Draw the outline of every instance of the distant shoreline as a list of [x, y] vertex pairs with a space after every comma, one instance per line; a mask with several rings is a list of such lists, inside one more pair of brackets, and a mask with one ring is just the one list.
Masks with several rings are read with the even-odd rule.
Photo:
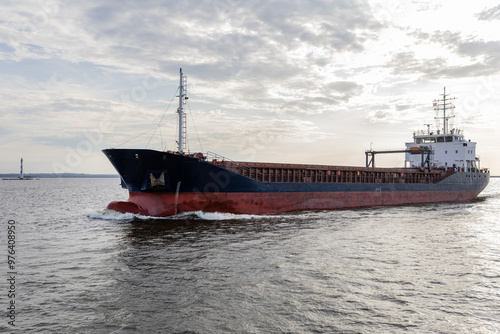
[[[53, 173], [34, 173], [32, 174], [25, 174], [24, 177], [39, 178], [119, 178], [119, 174], [96, 174], [74, 173], [63, 173], [59, 174]], [[19, 173], [6, 173], [4, 174], [0, 174], [0, 178], [7, 178], [16, 179], [19, 177]]]

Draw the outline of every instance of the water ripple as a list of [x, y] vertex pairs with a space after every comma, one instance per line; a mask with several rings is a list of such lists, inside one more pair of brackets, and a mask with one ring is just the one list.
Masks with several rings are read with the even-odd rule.
[[[116, 187], [116, 180], [75, 180], [61, 184], [56, 180], [41, 180], [30, 189], [16, 189], [4, 183], [0, 184], [9, 195], [0, 208], [18, 221], [19, 233], [19, 327], [23, 332], [38, 333], [78, 332], [83, 333], [372, 333], [495, 333], [500, 327], [500, 225], [498, 221], [500, 202], [500, 180], [495, 178], [478, 201], [462, 204], [442, 204], [326, 212], [306, 212], [275, 216], [232, 215], [200, 212], [180, 215], [166, 219], [121, 214], [104, 209], [108, 202], [127, 195]], [[23, 210], [21, 196], [31, 198], [30, 210]], [[0, 333], [9, 331], [5, 321], [0, 324]]]

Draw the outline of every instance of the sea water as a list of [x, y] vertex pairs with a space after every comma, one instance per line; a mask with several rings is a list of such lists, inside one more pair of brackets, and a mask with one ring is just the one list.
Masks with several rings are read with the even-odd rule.
[[107, 211], [106, 206], [111, 200], [126, 200], [127, 192], [120, 188], [118, 178], [105, 179], [46, 179], [27, 181], [0, 181], [0, 266], [3, 276], [0, 285], [0, 306], [4, 315], [0, 320], [0, 333], [371, 333], [499, 333], [500, 326], [500, 179], [493, 179], [483, 193], [473, 203], [441, 204], [298, 213], [273, 216], [236, 215], [200, 212], [163, 219], [156, 219]]

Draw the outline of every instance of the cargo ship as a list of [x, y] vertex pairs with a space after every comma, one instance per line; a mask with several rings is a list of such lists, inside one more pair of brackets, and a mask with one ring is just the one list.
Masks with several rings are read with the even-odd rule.
[[[180, 69], [178, 115], [179, 131], [176, 151], [161, 151], [149, 149], [103, 149], [104, 153], [120, 175], [122, 187], [129, 191], [128, 201], [115, 201], [108, 204], [107, 208], [118, 212], [138, 214], [146, 216], [162, 217], [197, 211], [263, 215], [312, 210], [328, 210], [449, 202], [472, 202], [490, 181], [489, 169], [480, 167], [480, 161], [476, 154], [476, 143], [465, 139], [463, 132], [454, 128], [449, 129], [450, 110], [455, 107], [445, 89], [442, 98], [434, 101], [434, 109], [439, 113], [437, 130], [418, 131], [413, 133], [413, 140], [406, 142], [404, 149], [388, 151], [365, 150], [366, 167], [308, 164], [234, 161], [211, 152], [203, 153], [192, 153], [183, 151], [186, 138], [185, 116], [183, 109], [187, 99], [186, 88], [186, 78]], [[375, 167], [375, 156], [390, 153], [405, 154], [405, 167], [387, 168]]]

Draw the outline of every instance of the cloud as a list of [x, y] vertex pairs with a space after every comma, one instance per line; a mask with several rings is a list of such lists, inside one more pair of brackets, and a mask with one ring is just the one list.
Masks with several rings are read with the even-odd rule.
[[[10, 21], [8, 30], [5, 34], [8, 46], [15, 49], [16, 61], [27, 58], [54, 57], [74, 63], [83, 62], [114, 67], [122, 71], [139, 73], [156, 68], [168, 72], [185, 64], [202, 67], [205, 71], [200, 74], [212, 77], [218, 73], [230, 72], [232, 76], [258, 79], [268, 74], [289, 77], [295, 72], [290, 70], [305, 53], [315, 55], [314, 61], [324, 64], [333, 53], [341, 51], [361, 51], [368, 35], [373, 37], [380, 26], [371, 16], [370, 7], [364, 2], [343, 2], [315, 1], [314, 5], [302, 2], [268, 1], [251, 2], [215, 0], [196, 3], [173, 1], [146, 1], [139, 3], [131, 1], [109, 1], [102, 5], [91, 2], [67, 4], [63, 3], [46, 14], [41, 7], [33, 6], [30, 11], [13, 8], [17, 18]], [[43, 22], [37, 22], [37, 12], [45, 13]], [[31, 26], [31, 30], [26, 31], [25, 26]], [[290, 54], [296, 52], [296, 59]]]
[[[199, 88], [197, 93], [218, 104], [245, 107], [251, 105], [262, 110], [277, 109], [285, 109], [293, 113], [322, 113], [325, 109], [324, 104], [335, 105], [361, 93], [360, 86], [347, 92], [341, 86], [332, 86], [325, 90], [315, 83], [323, 81], [320, 67], [328, 64], [338, 52], [362, 52], [367, 38], [374, 38], [381, 26], [372, 17], [369, 5], [362, 1], [346, 2], [315, 1], [313, 5], [298, 1], [267, 1], [251, 2], [222, 0], [202, 2], [196, 6], [189, 2], [169, 1], [146, 1], [139, 4], [133, 1], [110, 1], [102, 5], [94, 2], [69, 4], [61, 3], [57, 9], [46, 14], [47, 20], [41, 24], [35, 22], [33, 31], [22, 32], [23, 23], [34, 23], [34, 14], [43, 9], [33, 6], [32, 12], [13, 9], [20, 16], [10, 24], [10, 38], [7, 47], [16, 50], [9, 55], [17, 62], [45, 58], [57, 62], [61, 69], [47, 68], [59, 75], [64, 67], [66, 75], [71, 76], [71, 71], [80, 76], [85, 63], [89, 77], [79, 79], [83, 82], [107, 76], [106, 81], [123, 73], [137, 75], [153, 71], [174, 79], [179, 67], [184, 67], [186, 73], [193, 73]], [[284, 95], [271, 93], [276, 86]], [[308, 103], [313, 98], [315, 103]]]
[[407, 71], [424, 74], [428, 79], [474, 77], [487, 75], [491, 75], [500, 73], [500, 41], [486, 41], [475, 36], [469, 36], [464, 38], [460, 32], [442, 31], [436, 31], [432, 33], [424, 33], [420, 31], [409, 32], [409, 36], [415, 37], [419, 44], [425, 44], [432, 45], [437, 43], [440, 47], [451, 51], [455, 57], [459, 56], [460, 64], [450, 64], [450, 60], [443, 56], [431, 59], [416, 58], [413, 52], [405, 52], [396, 55], [388, 66], [396, 65], [395, 70], [400, 71]]
[[498, 5], [498, 6], [487, 9], [486, 9], [475, 15], [479, 20], [491, 21], [494, 20], [500, 20], [500, 5]]
[[432, 75], [441, 68], [446, 65], [446, 60], [440, 57], [436, 58], [427, 59], [419, 57], [417, 59], [415, 52], [411, 51], [403, 51], [405, 52], [396, 53], [391, 60], [386, 66], [390, 68], [394, 74], [410, 74], [414, 73], [424, 75]]
[[[433, 5], [431, 1], [397, 2], [326, 0], [301, 1], [295, 0], [250, 1], [226, 0], [175, 1], [171, 0], [59, 2], [55, 0], [6, 1], [0, 14], [0, 70], [2, 74], [0, 116], [2, 140], [14, 143], [14, 135], [22, 133], [18, 147], [52, 148], [78, 145], [80, 136], [98, 129], [100, 121], [112, 123], [115, 128], [104, 131], [103, 146], [114, 146], [142, 133], [146, 134], [139, 146], [143, 147], [175, 93], [180, 66], [188, 77], [188, 93], [198, 129], [206, 147], [222, 148], [228, 153], [242, 135], [249, 141], [263, 139], [278, 146], [290, 143], [288, 155], [300, 141], [327, 150], [327, 144], [322, 142], [332, 127], [361, 129], [356, 140], [363, 141], [367, 129], [374, 130], [415, 120], [415, 111], [427, 110], [421, 102], [431, 100], [436, 89], [441, 89], [443, 79], [458, 84], [475, 82], [482, 76], [498, 75], [500, 69], [499, 42], [491, 32], [498, 17], [499, 6], [483, 9], [476, 4], [466, 6], [458, 3]], [[165, 137], [175, 137], [176, 122], [166, 122], [160, 133]], [[478, 24], [472, 32], [461, 25], [463, 18]], [[174, 101], [164, 120], [176, 117]], [[152, 140], [164, 147], [158, 131]], [[174, 139], [169, 142], [169, 148], [176, 144]]]

